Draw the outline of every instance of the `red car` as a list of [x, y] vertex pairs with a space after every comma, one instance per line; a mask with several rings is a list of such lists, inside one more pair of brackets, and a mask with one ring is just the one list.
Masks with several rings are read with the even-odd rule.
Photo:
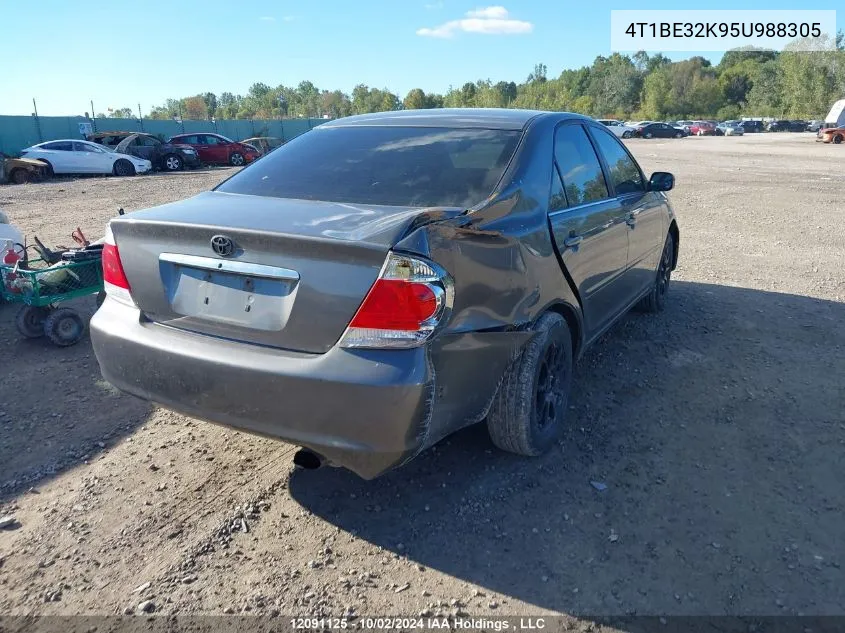
[[715, 135], [716, 131], [716, 127], [713, 123], [706, 121], [693, 121], [689, 127], [689, 134], [698, 136], [711, 135]]
[[202, 133], [200, 134], [182, 134], [171, 137], [168, 141], [169, 143], [189, 145], [196, 149], [200, 160], [204, 163], [217, 164], [227, 164], [235, 166], [242, 166], [255, 160], [261, 156], [253, 147], [239, 142], [233, 141], [219, 134]]

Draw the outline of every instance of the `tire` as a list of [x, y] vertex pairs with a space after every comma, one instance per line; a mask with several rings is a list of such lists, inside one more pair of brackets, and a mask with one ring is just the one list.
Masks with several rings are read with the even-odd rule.
[[18, 168], [13, 170], [10, 174], [9, 179], [12, 183], [17, 184], [25, 184], [30, 182], [30, 174], [24, 169]]
[[166, 171], [181, 171], [184, 167], [184, 163], [182, 159], [177, 155], [173, 154], [169, 154], [163, 158], [162, 163], [163, 166]]
[[836, 135], [832, 140], [833, 143], [836, 144], [841, 144], [843, 141], [843, 136], [841, 135]]
[[654, 135], [650, 132], [648, 132], [644, 134], [643, 137], [647, 139], [651, 139], [653, 136]]
[[526, 456], [537, 456], [543, 454], [557, 442], [563, 432], [572, 378], [573, 359], [571, 334], [565, 319], [557, 313], [547, 312], [540, 317], [531, 328], [537, 334], [526, 346], [520, 355], [507, 369], [487, 419], [488, 431], [492, 441], [499, 449]]
[[674, 238], [671, 232], [668, 232], [658, 268], [654, 285], [651, 291], [639, 302], [638, 307], [642, 311], [654, 313], [661, 312], [665, 308], [666, 298], [670, 284], [674, 252]]
[[245, 159], [243, 155], [239, 152], [235, 152], [230, 155], [230, 161], [229, 161], [232, 166], [241, 166], [245, 164]]
[[623, 131], [622, 138], [625, 139], [629, 139], [632, 137], [632, 133], [629, 131], [625, 131], [624, 133]]
[[126, 176], [133, 176], [137, 173], [135, 169], [131, 162], [125, 159], [120, 159], [115, 162], [113, 167], [113, 171], [114, 175], [123, 177]]
[[683, 137], [683, 135], [681, 132], [677, 132], [674, 136], [674, 138], [679, 139]]
[[49, 308], [24, 305], [19, 310], [16, 315], [15, 320], [16, 326], [20, 334], [26, 338], [35, 339], [45, 335], [44, 325], [50, 313]]
[[74, 310], [70, 308], [57, 308], [51, 312], [44, 323], [44, 333], [54, 345], [61, 347], [67, 347], [80, 341], [85, 332], [85, 325], [80, 315]]

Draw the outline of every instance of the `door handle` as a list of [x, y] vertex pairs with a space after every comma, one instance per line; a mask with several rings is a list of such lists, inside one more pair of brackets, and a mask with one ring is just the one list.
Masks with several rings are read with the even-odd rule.
[[582, 241], [583, 237], [579, 235], [572, 235], [574, 236], [567, 237], [564, 241], [564, 246], [567, 248], [574, 248], [578, 246]]

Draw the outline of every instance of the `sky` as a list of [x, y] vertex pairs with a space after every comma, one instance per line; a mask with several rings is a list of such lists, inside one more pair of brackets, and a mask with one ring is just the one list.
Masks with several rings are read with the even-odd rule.
[[[550, 78], [564, 70], [591, 64], [596, 56], [610, 54], [610, 9], [637, 9], [636, 5], [562, 0], [330, 0], [148, 1], [144, 2], [40, 0], [35, 11], [31, 2], [1, 2], [4, 51], [21, 51], [6, 59], [25, 59], [25, 63], [6, 63], [0, 76], [0, 114], [31, 114], [34, 97], [40, 115], [79, 115], [90, 110], [92, 100], [97, 113], [113, 108], [141, 106], [143, 114], [166, 100], [205, 92], [245, 94], [252, 83], [296, 85], [307, 79], [322, 89], [350, 91], [358, 83], [389, 89], [402, 97], [412, 88], [443, 93], [452, 85], [483, 79], [523, 82], [537, 62], [546, 64]], [[758, 0], [742, 2], [696, 2], [696, 9], [801, 9], [796, 0]], [[641, 9], [675, 9], [678, 3], [654, 0]], [[836, 9], [841, 0], [816, 0], [811, 9]], [[668, 53], [673, 60], [685, 59], [697, 53]], [[701, 53], [716, 64], [720, 53]], [[842, 30], [845, 10], [836, 17]]]

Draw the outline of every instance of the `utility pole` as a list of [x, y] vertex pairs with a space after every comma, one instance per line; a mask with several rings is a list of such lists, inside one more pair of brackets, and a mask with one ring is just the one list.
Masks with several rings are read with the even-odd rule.
[[35, 120], [36, 128], [39, 140], [39, 142], [43, 142], [43, 138], [41, 130], [40, 125], [35, 98], [32, 98], [34, 111], [33, 114]]
[[139, 121], [141, 132], [142, 130], [143, 133], [144, 129], [142, 114], [141, 105], [139, 102], [138, 105]]
[[93, 132], [97, 132], [96, 118], [96, 114], [94, 108], [93, 100], [90, 101], [91, 107], [91, 113]]

